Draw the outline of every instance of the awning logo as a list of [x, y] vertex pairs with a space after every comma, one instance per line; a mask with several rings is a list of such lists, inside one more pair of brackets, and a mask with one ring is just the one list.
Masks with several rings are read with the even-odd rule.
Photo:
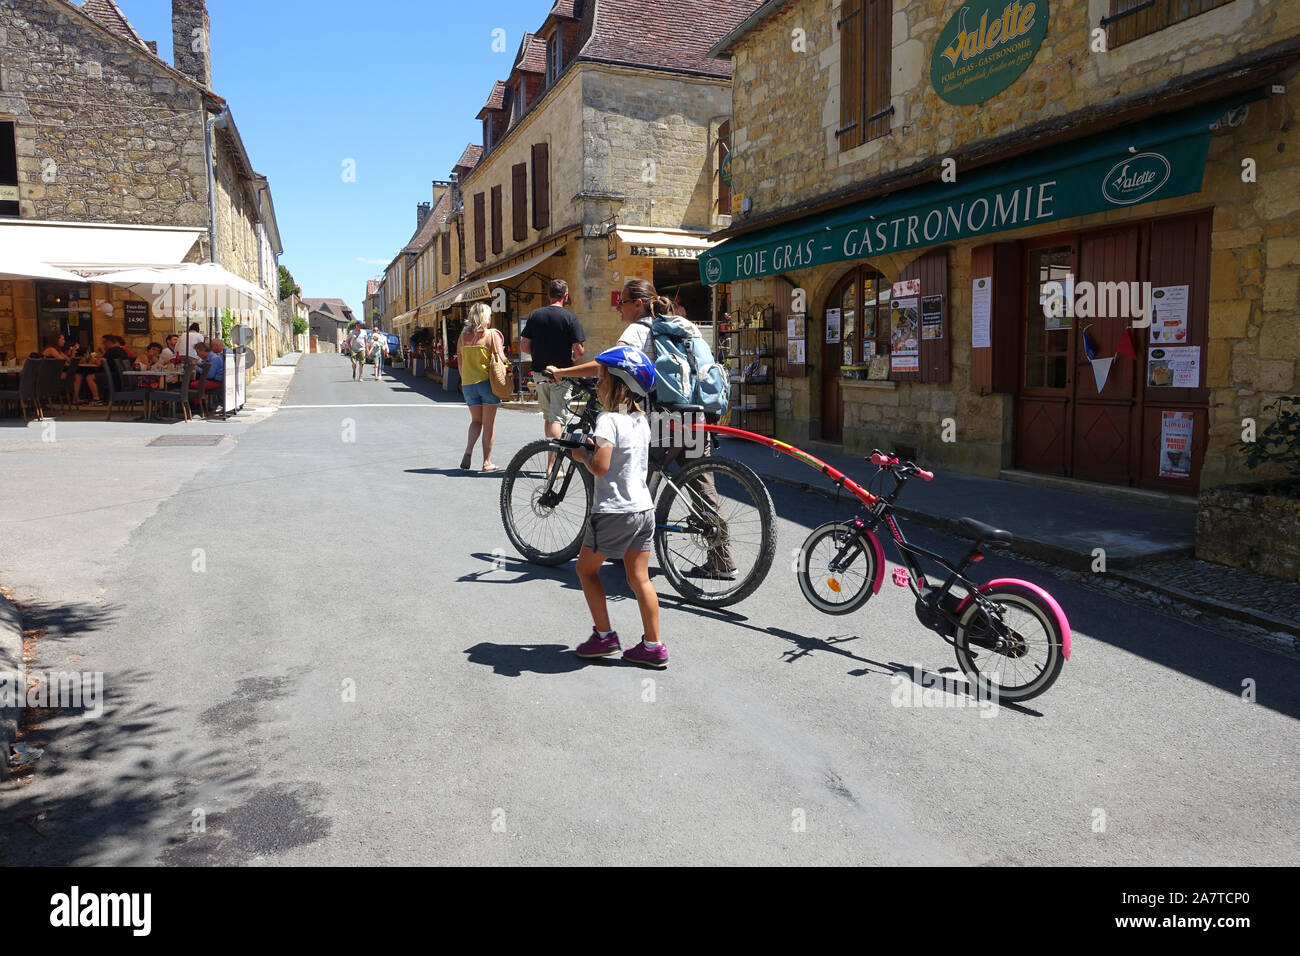
[[705, 265], [706, 275], [709, 284], [714, 284], [718, 282], [722, 274], [722, 262], [716, 257], [707, 260]]
[[1172, 171], [1169, 161], [1160, 153], [1140, 153], [1117, 163], [1105, 176], [1102, 183], [1102, 192], [1107, 201], [1117, 205], [1131, 205], [1145, 200], [1157, 192], [1169, 179]]

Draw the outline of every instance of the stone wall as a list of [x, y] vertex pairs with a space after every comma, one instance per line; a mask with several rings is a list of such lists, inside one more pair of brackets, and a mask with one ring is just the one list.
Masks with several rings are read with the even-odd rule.
[[151, 58], [79, 14], [40, 0], [0, 0], [0, 49], [5, 50], [0, 72], [0, 113], [16, 119], [21, 218], [32, 219], [196, 226], [208, 226], [207, 191], [201, 94]]
[[[735, 52], [735, 99], [732, 167], [736, 191], [753, 200], [755, 214], [768, 213], [930, 157], [940, 157], [959, 148], [1225, 62], [1242, 53], [1260, 49], [1300, 31], [1300, 4], [1284, 0], [1238, 0], [1104, 53], [1090, 52], [1091, 30], [1109, 10], [1109, 0], [1051, 4], [1047, 35], [1029, 68], [1004, 91], [974, 107], [953, 106], [939, 98], [930, 85], [929, 60], [940, 31], [961, 6], [956, 1], [923, 4], [894, 0], [891, 99], [893, 132], [841, 153], [834, 132], [840, 125], [839, 3], [834, 0], [797, 0], [747, 35]], [[805, 51], [796, 51], [796, 28], [806, 33]]]
[[1201, 493], [1198, 500], [1196, 535], [1196, 554], [1198, 558], [1249, 570], [1290, 581], [1300, 581], [1300, 498], [1233, 487], [1224, 487]]

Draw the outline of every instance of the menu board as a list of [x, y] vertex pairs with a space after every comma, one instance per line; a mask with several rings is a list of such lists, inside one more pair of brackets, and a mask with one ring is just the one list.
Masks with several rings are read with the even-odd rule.
[[123, 312], [125, 324], [125, 333], [131, 335], [148, 335], [150, 331], [149, 318], [149, 303], [142, 301], [128, 301], [123, 303]]
[[1147, 368], [1148, 386], [1159, 387], [1200, 388], [1200, 348], [1193, 346], [1181, 346], [1183, 347], [1149, 348]]
[[921, 298], [921, 328], [923, 340], [938, 340], [943, 338], [942, 309], [942, 295], [930, 295]]

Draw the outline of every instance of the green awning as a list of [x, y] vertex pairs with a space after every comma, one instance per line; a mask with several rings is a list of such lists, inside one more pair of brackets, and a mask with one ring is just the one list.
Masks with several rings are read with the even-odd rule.
[[709, 285], [805, 269], [834, 262], [861, 259], [1200, 192], [1213, 124], [1231, 109], [1264, 96], [1260, 89], [1071, 143], [1042, 150], [964, 174], [958, 168], [956, 181], [930, 183], [725, 241], [699, 257], [701, 280]]

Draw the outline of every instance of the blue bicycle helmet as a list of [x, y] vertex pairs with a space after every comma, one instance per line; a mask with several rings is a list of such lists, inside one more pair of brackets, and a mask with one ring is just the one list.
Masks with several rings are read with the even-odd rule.
[[595, 361], [607, 367], [610, 373], [625, 383], [637, 396], [645, 396], [652, 393], [656, 385], [657, 375], [654, 365], [641, 350], [624, 345], [618, 345], [597, 355]]

